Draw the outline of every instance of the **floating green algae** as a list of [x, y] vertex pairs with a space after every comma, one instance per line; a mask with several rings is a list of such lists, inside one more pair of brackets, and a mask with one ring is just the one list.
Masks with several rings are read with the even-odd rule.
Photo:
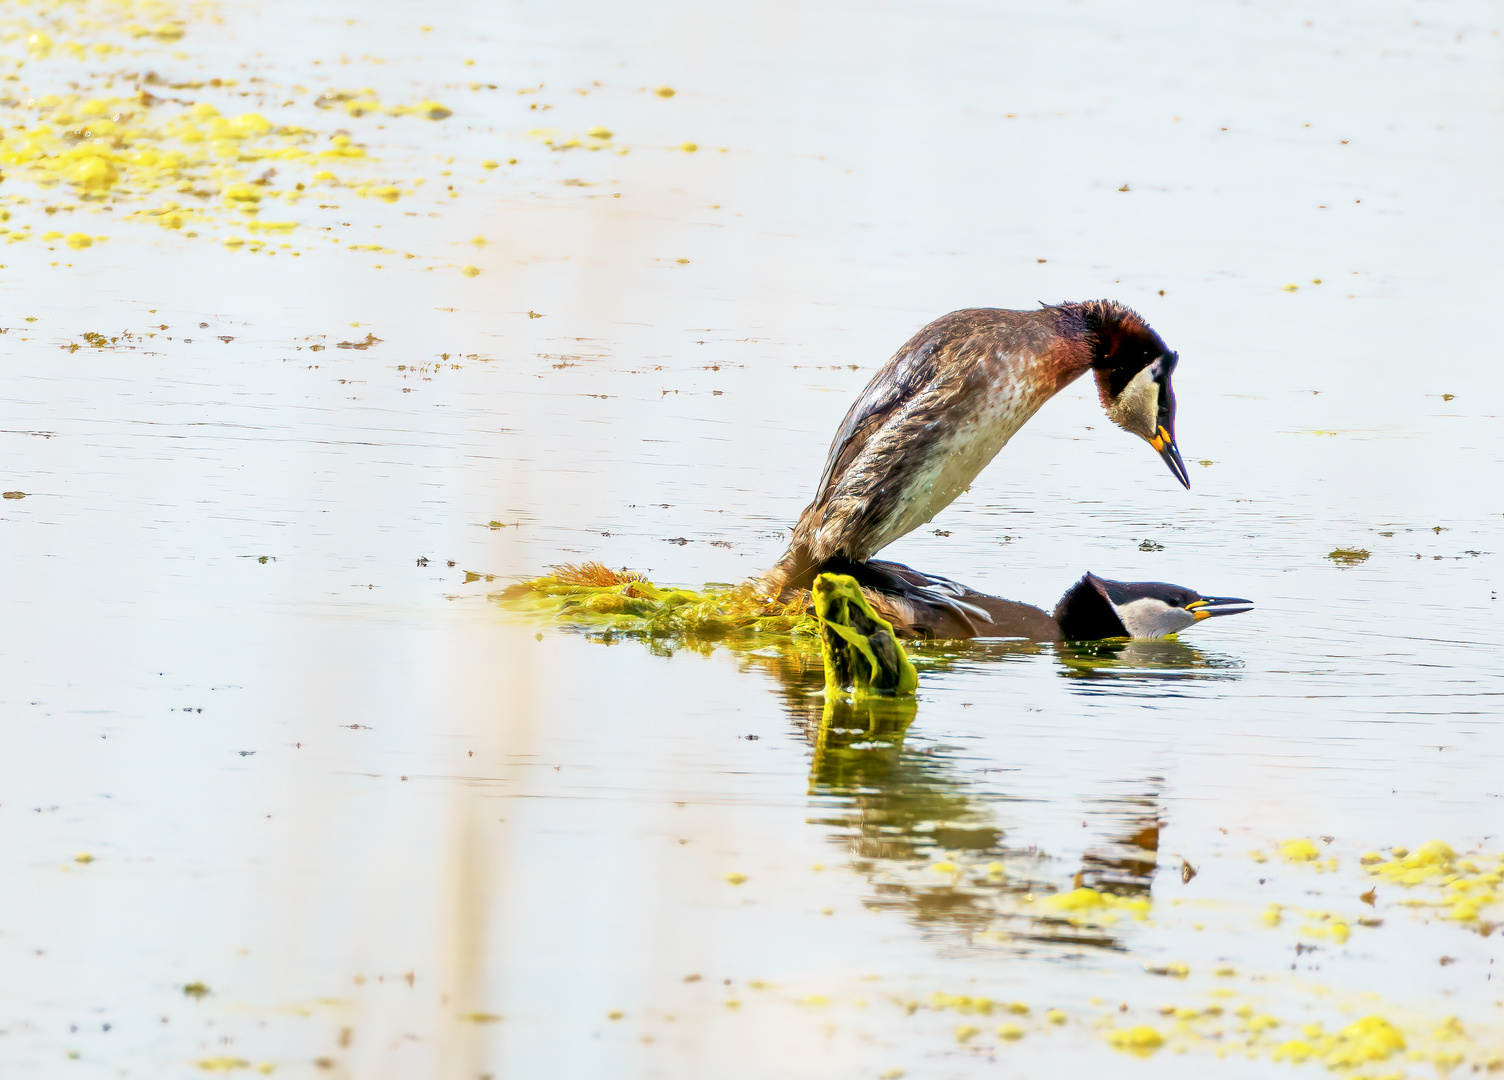
[[819, 647], [817, 620], [807, 612], [809, 601], [806, 593], [782, 603], [759, 593], [751, 583], [700, 589], [656, 585], [636, 573], [612, 570], [597, 562], [552, 566], [549, 574], [516, 584], [490, 597], [504, 608], [584, 632], [597, 631], [606, 642], [618, 637], [639, 638], [670, 646], [712, 647], [718, 643], [753, 649], [774, 642], [816, 652]]
[[698, 590], [656, 585], [635, 572], [613, 570], [597, 562], [551, 566], [551, 574], [514, 584], [491, 598], [509, 610], [542, 618], [609, 643], [618, 638], [644, 639], [661, 648], [681, 646], [704, 649], [721, 644], [743, 652], [775, 645], [778, 651], [819, 653], [824, 665], [827, 694], [839, 695], [847, 688], [859, 698], [868, 694], [912, 696], [917, 686], [917, 671], [898, 642], [892, 626], [876, 614], [853, 578], [821, 574], [812, 597], [819, 615], [810, 613], [811, 593], [801, 593], [784, 603], [760, 593], [752, 583]]
[[917, 671], [899, 643], [893, 627], [876, 612], [853, 577], [836, 574], [821, 574], [815, 578], [812, 595], [819, 624], [827, 694], [833, 696], [849, 685], [857, 698], [873, 694], [891, 696], [912, 696], [917, 688]]

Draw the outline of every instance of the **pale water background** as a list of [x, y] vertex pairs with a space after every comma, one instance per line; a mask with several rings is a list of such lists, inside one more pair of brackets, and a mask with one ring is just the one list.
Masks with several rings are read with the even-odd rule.
[[[1498, 938], [1379, 899], [1384, 925], [1316, 948], [1258, 923], [1270, 900], [1362, 914], [1359, 851], [1432, 839], [1497, 853], [1504, 824], [1499, 323], [1504, 272], [1499, 7], [1487, 4], [582, 3], [232, 4], [184, 38], [181, 69], [308, 87], [371, 86], [393, 101], [439, 97], [454, 117], [376, 134], [384, 160], [430, 178], [426, 203], [345, 201], [339, 218], [420, 259], [407, 264], [323, 248], [276, 260], [142, 228], [60, 259], [37, 244], [3, 248], [4, 488], [27, 493], [0, 508], [4, 746], [0, 767], [0, 1068], [8, 1076], [194, 1076], [203, 1060], [242, 1058], [291, 1077], [640, 1077], [1288, 1076], [1293, 1065], [1165, 1051], [1144, 1062], [1109, 1049], [1092, 1022], [1232, 987], [1290, 1023], [1334, 1017], [1367, 990], [1388, 1010], [1461, 1018], [1479, 1039], [1502, 1028]], [[507, 617], [485, 595], [552, 562], [593, 558], [675, 582], [738, 581], [775, 560], [849, 401], [912, 330], [949, 309], [1103, 297], [1134, 305], [1179, 353], [1180, 440], [1195, 486], [1185, 493], [1147, 447], [1109, 427], [1085, 381], [1050, 402], [958, 503], [887, 555], [1043, 607], [1085, 570], [1252, 598], [1259, 607], [1084, 678], [1047, 650], [977, 646], [926, 672], [899, 763], [854, 793], [811, 772], [809, 678], [784, 684], [757, 658], [602, 644]], [[1161, 821], [1154, 918], [1096, 943], [987, 934], [989, 903], [927, 868], [949, 851], [1002, 859], [1048, 892], [1153, 821]], [[938, 991], [1028, 1001], [1035, 1020], [1021, 1043], [955, 1039], [956, 1014], [905, 1007]], [[1343, 868], [1332, 875], [1248, 858], [1286, 838], [1326, 835]], [[608, 126], [632, 153], [547, 152], [528, 129]], [[172, 328], [134, 348], [65, 350], [81, 333]], [[372, 349], [308, 351], [373, 332]], [[1184, 982], [1142, 971], [1172, 961], [1192, 969]], [[1355, 566], [1327, 558], [1338, 547], [1372, 552]]]

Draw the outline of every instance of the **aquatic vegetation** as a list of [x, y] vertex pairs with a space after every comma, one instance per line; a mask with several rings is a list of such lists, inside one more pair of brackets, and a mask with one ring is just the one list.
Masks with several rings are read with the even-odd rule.
[[1461, 857], [1445, 842], [1433, 839], [1412, 850], [1402, 847], [1392, 848], [1388, 860], [1377, 852], [1366, 853], [1359, 859], [1369, 874], [1381, 882], [1410, 889], [1422, 886], [1436, 886], [1440, 895], [1434, 900], [1408, 898], [1402, 902], [1409, 907], [1433, 907], [1456, 921], [1475, 926], [1482, 932], [1491, 932], [1492, 924], [1483, 923], [1482, 916], [1486, 909], [1499, 907], [1504, 901], [1498, 885], [1504, 880], [1504, 857]]
[[[27, 46], [0, 61], [11, 88], [1, 97], [0, 158], [8, 183], [0, 235], [8, 244], [33, 240], [82, 252], [109, 237], [47, 227], [61, 214], [125, 211], [114, 219], [220, 243], [229, 250], [261, 251], [269, 246], [258, 234], [287, 235], [309, 222], [292, 218], [259, 220], [268, 207], [295, 207], [318, 191], [327, 203], [336, 188], [389, 204], [416, 193], [425, 180], [388, 178], [369, 144], [381, 122], [404, 117], [440, 122], [453, 112], [437, 101], [384, 105], [372, 89], [310, 91], [274, 85], [262, 78], [164, 77], [157, 72], [179, 70], [190, 55], [176, 50], [212, 7], [155, 0], [76, 0], [11, 6], [0, 18], [0, 36]], [[311, 108], [298, 110], [301, 122], [275, 122], [263, 113], [298, 104], [326, 111], [340, 105], [336, 122], [321, 129]], [[228, 226], [252, 232], [250, 240], [225, 233]], [[37, 211], [38, 221], [11, 220], [13, 209], [18, 217]], [[342, 180], [330, 167], [355, 174]]]
[[905, 697], [914, 693], [918, 681], [916, 669], [905, 653], [891, 625], [874, 610], [854, 578], [845, 575], [821, 574], [814, 580], [813, 597], [816, 616], [819, 621], [822, 656], [825, 669], [827, 695], [834, 696], [848, 689], [858, 698], [873, 694]]
[[1156, 1029], [1148, 1025], [1135, 1025], [1131, 1027], [1113, 1030], [1108, 1035], [1108, 1043], [1113, 1047], [1140, 1056], [1148, 1056], [1165, 1044], [1164, 1036]]
[[599, 631], [601, 641], [623, 637], [650, 639], [660, 644], [704, 646], [726, 641], [753, 647], [771, 639], [813, 652], [817, 646], [818, 622], [807, 611], [807, 594], [783, 604], [758, 593], [751, 584], [710, 586], [700, 590], [656, 585], [635, 573], [612, 570], [597, 562], [553, 566], [549, 574], [510, 586], [490, 597], [504, 608], [584, 631]]

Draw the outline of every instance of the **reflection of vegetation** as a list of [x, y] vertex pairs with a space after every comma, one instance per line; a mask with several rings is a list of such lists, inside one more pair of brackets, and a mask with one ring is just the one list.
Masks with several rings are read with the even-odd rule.
[[[1043, 908], [1036, 902], [1064, 885], [1049, 855], [1034, 848], [1008, 845], [995, 808], [1007, 795], [988, 791], [958, 770], [944, 747], [912, 745], [908, 733], [918, 707], [915, 699], [865, 699], [857, 702], [820, 696], [821, 669], [809, 658], [763, 656], [767, 670], [780, 680], [788, 710], [813, 748], [808, 786], [814, 809], [810, 822], [824, 827], [852, 856], [851, 866], [871, 882], [870, 908], [901, 912], [926, 929], [960, 931], [972, 944], [1010, 949], [1123, 949], [1111, 926], [1114, 915]], [[1154, 873], [1160, 821], [1155, 788], [1147, 793], [1104, 799], [1089, 814], [1103, 823], [1071, 883], [1122, 896], [1147, 894]], [[931, 670], [969, 661], [952, 647], [920, 646], [916, 661]], [[1014, 653], [988, 642], [994, 660]]]

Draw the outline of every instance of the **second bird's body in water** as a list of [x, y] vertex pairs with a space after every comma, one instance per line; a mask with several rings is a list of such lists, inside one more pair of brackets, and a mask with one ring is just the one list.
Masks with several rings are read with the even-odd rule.
[[878, 372], [848, 412], [832, 444], [814, 499], [801, 515], [787, 553], [762, 579], [771, 592], [783, 595], [809, 586], [821, 565], [833, 559], [866, 561], [888, 544], [925, 523], [957, 498], [1020, 428], [1050, 398], [1090, 369], [1094, 372], [1105, 412], [1119, 426], [1151, 443], [1183, 484], [1190, 485], [1174, 440], [1174, 395], [1169, 381], [1178, 357], [1136, 313], [1114, 302], [1101, 300], [1044, 307], [1036, 311], [969, 309], [951, 313], [925, 326]]

